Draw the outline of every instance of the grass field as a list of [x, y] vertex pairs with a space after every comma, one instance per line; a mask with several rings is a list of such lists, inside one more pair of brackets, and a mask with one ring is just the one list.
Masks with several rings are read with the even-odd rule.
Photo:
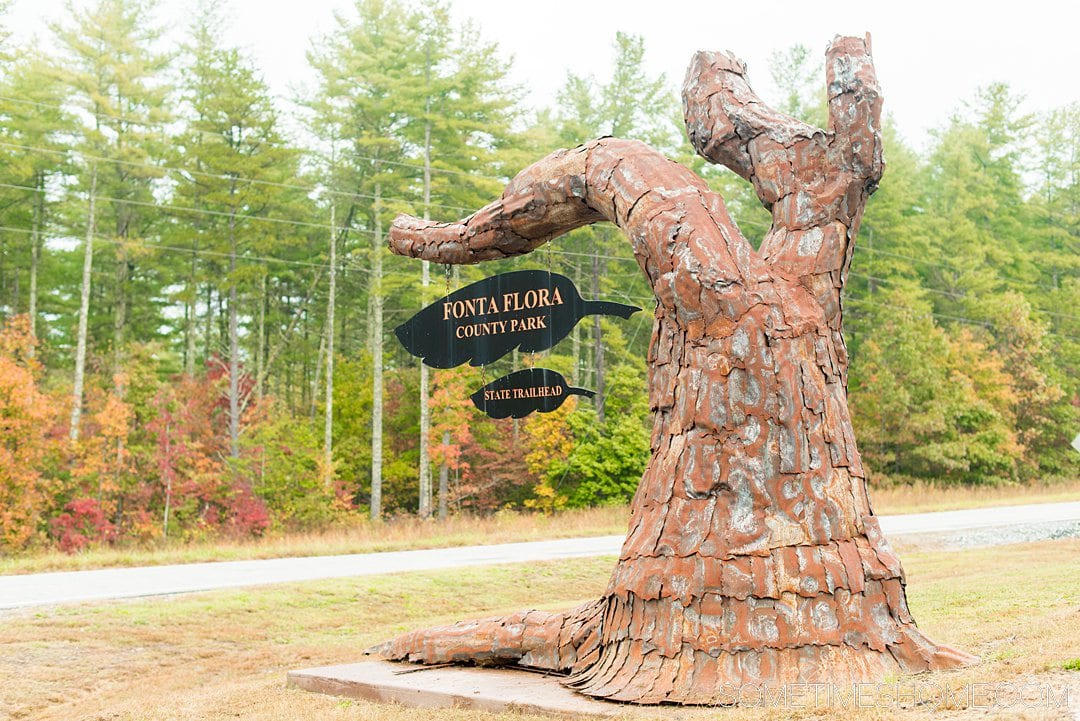
[[[0, 558], [0, 575], [9, 574], [111, 567], [373, 552], [620, 534], [625, 533], [629, 511], [625, 505], [566, 511], [550, 516], [502, 512], [489, 517], [455, 516], [444, 522], [424, 522], [413, 518], [376, 524], [361, 522], [354, 526], [317, 533], [274, 535], [259, 540], [209, 542], [144, 548], [100, 548], [73, 555], [50, 551]], [[1050, 485], [959, 488], [924, 485], [907, 485], [872, 490], [871, 497], [875, 512], [884, 515], [1027, 503], [1046, 503], [1080, 499], [1080, 480]]]
[[[356, 661], [366, 646], [407, 629], [525, 607], [564, 608], [602, 592], [613, 560], [600, 558], [317, 582], [166, 598], [0, 614], [0, 718], [56, 720], [159, 721], [169, 719], [359, 719], [379, 721], [450, 720], [526, 721], [533, 717], [512, 713], [498, 715], [459, 710], [423, 711], [342, 700], [284, 688], [288, 669]], [[910, 605], [923, 630], [932, 638], [979, 654], [984, 662], [970, 669], [918, 677], [929, 683], [967, 684], [1008, 682], [1072, 684], [1074, 697], [1080, 696], [1080, 671], [1080, 643], [1080, 539], [1063, 540], [956, 552], [901, 552], [908, 575]], [[1063, 718], [1060, 712], [1006, 710], [1005, 714], [939, 709], [928, 705], [910, 712], [893, 709], [798, 711], [787, 718]], [[777, 718], [775, 709], [709, 709], [705, 718], [721, 720]], [[654, 718], [671, 718], [671, 710], [657, 709]]]

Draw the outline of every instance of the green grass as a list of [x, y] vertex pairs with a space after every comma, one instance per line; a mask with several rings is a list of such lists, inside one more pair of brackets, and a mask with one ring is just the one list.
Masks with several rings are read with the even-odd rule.
[[[363, 648], [409, 629], [531, 607], [554, 609], [569, 607], [603, 592], [614, 559], [593, 558], [506, 566], [346, 579], [0, 614], [0, 718], [56, 720], [162, 721], [176, 719], [357, 719], [381, 721], [414, 721], [418, 711], [360, 701], [349, 702], [284, 687], [287, 669], [360, 661]], [[979, 654], [984, 661], [974, 668], [922, 677], [929, 682], [951, 683], [1055, 681], [1073, 677], [1078, 665], [1076, 640], [1080, 633], [1080, 540], [1066, 540], [955, 552], [901, 552], [907, 573], [910, 605], [921, 628], [930, 638]], [[421, 712], [425, 721], [525, 721], [529, 716], [446, 709]], [[895, 718], [896, 710], [819, 713], [800, 711], [790, 718]], [[775, 717], [756, 709], [712, 710], [701, 718], [724, 721]], [[936, 709], [919, 709], [900, 716], [913, 719], [939, 718]]]

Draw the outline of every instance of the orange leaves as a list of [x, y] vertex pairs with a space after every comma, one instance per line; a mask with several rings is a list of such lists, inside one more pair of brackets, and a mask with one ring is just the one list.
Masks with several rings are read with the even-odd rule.
[[[80, 491], [98, 497], [111, 496], [120, 492], [127, 477], [135, 471], [134, 460], [128, 442], [132, 427], [133, 410], [130, 404], [113, 392], [96, 389], [87, 394], [91, 412], [87, 416], [82, 435], [73, 450], [72, 480]], [[119, 377], [118, 388], [124, 379]]]
[[[475, 383], [476, 370], [466, 366], [453, 369], [434, 371], [430, 406], [432, 410], [431, 434], [429, 442], [432, 463], [438, 465], [444, 463], [452, 470], [466, 470], [468, 465], [463, 462], [463, 449], [474, 441], [470, 425], [474, 417], [474, 409], [469, 399], [470, 389]], [[443, 443], [444, 436], [449, 439], [449, 443]]]
[[47, 450], [47, 434], [55, 409], [54, 400], [39, 390], [37, 383], [38, 365], [31, 353], [35, 345], [26, 316], [15, 316], [0, 331], [0, 547], [17, 548], [24, 546], [34, 535], [44, 499], [40, 469]]

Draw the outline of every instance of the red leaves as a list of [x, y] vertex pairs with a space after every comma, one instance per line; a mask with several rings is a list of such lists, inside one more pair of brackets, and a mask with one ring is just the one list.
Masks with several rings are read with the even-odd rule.
[[117, 538], [117, 529], [107, 518], [105, 513], [98, 501], [90, 498], [79, 498], [67, 504], [63, 513], [50, 522], [51, 531], [60, 549], [67, 553], [75, 553], [93, 543], [111, 542]]

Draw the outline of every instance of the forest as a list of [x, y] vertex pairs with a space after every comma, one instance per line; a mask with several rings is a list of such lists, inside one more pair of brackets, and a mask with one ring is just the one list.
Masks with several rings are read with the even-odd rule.
[[[550, 151], [604, 135], [642, 139], [698, 172], [723, 196], [744, 234], [757, 246], [771, 221], [744, 180], [693, 156], [673, 80], [643, 70], [644, 39], [616, 32], [611, 77], [568, 74], [554, 107], [530, 108], [509, 78], [504, 49], [454, 20], [445, 3], [360, 0], [309, 46], [313, 83], [291, 98], [276, 97], [247, 53], [223, 43], [223, 7], [204, 0], [193, 10], [182, 47], [167, 43], [150, 1], [97, 0], [50, 28], [48, 41], [19, 47], [0, 35], [0, 555], [53, 547], [72, 552], [99, 544], [156, 544], [314, 529], [418, 514], [422, 518], [508, 509], [540, 513], [630, 500], [650, 451], [645, 365], [654, 300], [625, 239], [608, 223], [580, 229], [524, 258], [472, 267], [434, 267], [389, 253], [385, 230], [398, 212], [447, 221], [465, 216], [497, 196], [513, 174]], [[1019, 484], [1077, 478], [1080, 456], [1070, 445], [1080, 422], [1080, 102], [1033, 115], [1015, 90], [997, 83], [957, 101], [951, 119], [918, 148], [886, 124], [886, 173], [862, 220], [844, 302], [851, 405], [858, 441], [873, 484]], [[485, 368], [426, 369], [399, 345], [392, 330], [434, 299], [490, 274], [531, 268], [552, 270], [572, 278], [585, 296], [644, 307], [630, 319], [590, 317], [556, 348], [541, 354], [516, 353]], [[552, 368], [597, 396], [571, 398], [556, 412], [497, 422], [478, 413], [467, 397], [493, 378], [530, 365]], [[769, 72], [784, 112], [825, 126], [823, 54], [800, 45], [774, 55]]]

